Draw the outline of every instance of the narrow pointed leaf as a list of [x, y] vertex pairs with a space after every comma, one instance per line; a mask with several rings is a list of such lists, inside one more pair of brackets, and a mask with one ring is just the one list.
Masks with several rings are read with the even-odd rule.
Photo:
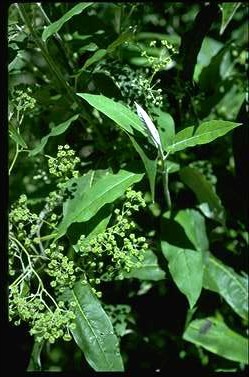
[[45, 28], [42, 34], [42, 38], [44, 42], [50, 37], [54, 34], [58, 32], [64, 24], [72, 18], [72, 17], [81, 13], [88, 7], [92, 5], [94, 3], [88, 2], [90, 3], [80, 3], [76, 5], [62, 16], [60, 19], [54, 22]]
[[138, 131], [145, 135], [146, 134], [138, 116], [131, 111], [130, 109], [119, 103], [114, 101], [111, 99], [102, 95], [96, 95], [84, 93], [78, 93], [76, 94], [85, 100], [92, 106], [104, 114], [115, 122], [125, 131], [126, 131], [132, 135], [134, 134], [133, 128]]
[[101, 208], [107, 203], [111, 203], [121, 196], [131, 185], [139, 181], [143, 178], [143, 174], [136, 174], [125, 170], [121, 170], [116, 174], [108, 174], [102, 177], [94, 183], [90, 188], [85, 191], [82, 191], [81, 184], [78, 185], [75, 193], [73, 199], [67, 201], [63, 207], [63, 220], [59, 225], [57, 231], [57, 239], [64, 235], [70, 225], [76, 222], [82, 222], [87, 221], [93, 217], [98, 211]]
[[99, 61], [100, 60], [106, 55], [107, 51], [108, 50], [102, 49], [100, 49], [95, 52], [94, 53], [89, 59], [87, 59], [83, 67], [83, 69], [85, 69], [89, 67], [91, 65]]
[[248, 277], [243, 276], [238, 274], [230, 267], [222, 263], [220, 260], [209, 254], [205, 264], [204, 270], [203, 287], [207, 289], [217, 293], [224, 298], [224, 299], [237, 314], [244, 319], [248, 319]]
[[227, 327], [225, 323], [220, 321], [215, 318], [211, 317], [207, 317], [207, 318], [195, 320], [190, 323], [183, 335], [183, 339], [203, 348], [213, 353], [232, 361], [248, 364], [248, 339], [235, 332], [228, 327]]
[[220, 34], [223, 34], [230, 21], [231, 21], [236, 11], [239, 7], [241, 4], [240, 2], [236, 2], [226, 3], [223, 2], [221, 5], [222, 15], [222, 22], [220, 30]]
[[68, 129], [72, 122], [74, 122], [79, 116], [79, 114], [73, 116], [66, 121], [52, 128], [51, 132], [49, 134], [42, 138], [40, 142], [34, 149], [29, 152], [29, 156], [34, 156], [41, 152], [45, 146], [49, 138], [52, 137], [57, 136], [62, 134]]
[[198, 126], [196, 130], [194, 126], [188, 127], [182, 130], [176, 134], [173, 140], [173, 143], [167, 147], [167, 151], [171, 153], [182, 150], [188, 147], [195, 147], [193, 146], [209, 143], [218, 138], [224, 135], [233, 129], [241, 125], [240, 123], [236, 123], [228, 121], [218, 120], [214, 120], [205, 122]]
[[159, 133], [154, 124], [144, 109], [139, 105], [135, 102], [135, 104], [137, 111], [139, 117], [144, 125], [148, 135], [151, 139], [157, 148], [161, 148], [162, 149]]
[[95, 371], [110, 372], [124, 370], [122, 358], [120, 354], [118, 340], [114, 332], [110, 319], [102, 307], [100, 302], [94, 294], [88, 284], [84, 285], [80, 282], [77, 282], [72, 289], [66, 292], [65, 296], [69, 302], [74, 302], [75, 307], [76, 321], [75, 319], [76, 328], [71, 331], [75, 341], [84, 354], [86, 359], [90, 365]]

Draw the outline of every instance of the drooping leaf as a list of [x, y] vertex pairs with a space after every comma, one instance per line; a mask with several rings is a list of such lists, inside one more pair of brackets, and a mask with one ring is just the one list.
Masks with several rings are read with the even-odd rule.
[[224, 224], [225, 220], [225, 211], [220, 199], [216, 193], [211, 183], [206, 180], [205, 176], [194, 167], [185, 167], [180, 170], [180, 175], [181, 179], [195, 194], [201, 206], [199, 206], [202, 211], [206, 217], [214, 219]]
[[193, 146], [209, 143], [218, 138], [224, 135], [233, 129], [242, 124], [228, 121], [218, 120], [212, 120], [203, 123], [196, 128], [196, 131], [194, 126], [188, 127], [182, 130], [176, 134], [173, 140], [173, 143], [167, 147], [167, 151], [171, 153], [182, 150], [189, 147], [195, 147]]
[[129, 135], [129, 136], [136, 151], [137, 151], [141, 158], [144, 164], [147, 174], [149, 181], [152, 199], [153, 203], [154, 202], [155, 192], [155, 183], [157, 168], [157, 159], [150, 159], [147, 155], [143, 147], [140, 146], [133, 137]]
[[45, 28], [42, 34], [42, 40], [45, 42], [50, 37], [54, 34], [58, 32], [64, 24], [72, 18], [72, 17], [81, 13], [88, 7], [92, 5], [94, 3], [88, 2], [90, 3], [80, 3], [76, 5], [62, 16], [60, 19], [54, 22]]
[[96, 95], [84, 93], [77, 93], [77, 95], [84, 99], [92, 106], [104, 114], [115, 122], [125, 131], [126, 131], [132, 135], [134, 134], [133, 129], [134, 129], [146, 135], [144, 129], [138, 116], [130, 110], [130, 109], [119, 103], [114, 101], [111, 99], [102, 95]]
[[209, 244], [206, 232], [205, 224], [205, 220], [203, 216], [197, 211], [192, 209], [186, 209], [184, 210], [180, 210], [177, 214], [174, 219], [176, 221], [183, 227], [186, 234], [189, 239], [197, 250], [203, 251], [207, 251], [209, 247]]
[[246, 364], [248, 363], [248, 340], [239, 334], [227, 327], [225, 323], [220, 321], [213, 317], [209, 317], [198, 320], [195, 320], [190, 323], [183, 335], [183, 339], [190, 342], [202, 347], [211, 352], [227, 359], [238, 362]]
[[45, 146], [49, 138], [52, 137], [57, 136], [62, 134], [68, 129], [72, 122], [79, 118], [79, 114], [73, 116], [66, 121], [52, 128], [51, 132], [47, 135], [41, 139], [41, 141], [34, 149], [29, 152], [29, 156], [34, 156], [41, 152]]
[[121, 170], [116, 174], [108, 174], [102, 177], [94, 183], [92, 185], [88, 190], [82, 191], [80, 180], [73, 198], [65, 202], [63, 206], [63, 218], [57, 229], [57, 239], [64, 235], [70, 225], [76, 222], [82, 222], [87, 221], [93, 217], [106, 203], [111, 203], [121, 196], [131, 185], [139, 181], [143, 178], [143, 174], [136, 174], [125, 170]]
[[137, 113], [144, 126], [148, 136], [154, 144], [155, 145], [157, 149], [162, 149], [162, 147], [160, 137], [157, 129], [151, 119], [147, 113], [140, 105], [135, 102]]
[[109, 318], [102, 307], [100, 302], [94, 294], [91, 288], [88, 284], [84, 285], [79, 281], [74, 285], [73, 289], [68, 289], [64, 294], [68, 301], [75, 303], [75, 307], [76, 321], [75, 319], [76, 328], [71, 331], [75, 341], [84, 354], [87, 361], [95, 371], [109, 372], [120, 371], [124, 370], [122, 359], [120, 354], [118, 340], [114, 332], [112, 324]]
[[136, 268], [132, 269], [129, 273], [125, 272], [124, 275], [125, 278], [136, 278], [142, 280], [156, 281], [160, 280], [165, 279], [165, 273], [160, 267], [158, 263], [156, 255], [154, 254], [152, 250], [146, 250], [144, 260], [142, 261], [142, 265], [140, 268]]
[[209, 254], [204, 267], [203, 287], [207, 289], [217, 293], [224, 298], [224, 299], [236, 313], [244, 319], [248, 319], [248, 276], [247, 278], [237, 273], [230, 267], [224, 264], [210, 253]]
[[173, 279], [175, 283], [181, 292], [187, 297], [190, 307], [193, 308], [199, 297], [202, 289], [203, 271], [203, 257], [201, 252], [189, 249], [182, 248], [172, 245], [165, 241], [162, 241], [161, 244], [163, 254], [169, 263], [169, 269]]
[[226, 3], [223, 2], [220, 6], [221, 7], [222, 15], [222, 21], [220, 30], [220, 34], [224, 34], [223, 33], [231, 20], [233, 17], [236, 11], [239, 7], [241, 4], [240, 2], [236, 2]]
[[94, 53], [90, 58], [86, 60], [82, 69], [86, 69], [87, 68], [91, 65], [99, 61], [100, 60], [106, 55], [107, 51], [106, 49], [100, 49], [95, 52]]

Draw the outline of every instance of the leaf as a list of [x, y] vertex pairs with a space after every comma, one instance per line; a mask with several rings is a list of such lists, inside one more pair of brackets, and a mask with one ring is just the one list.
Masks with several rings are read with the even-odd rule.
[[64, 24], [68, 21], [74, 16], [79, 14], [88, 7], [94, 4], [94, 3], [89, 2], [91, 3], [80, 3], [76, 5], [62, 16], [60, 19], [54, 22], [45, 28], [42, 34], [42, 39], [44, 42], [54, 34], [58, 32]]
[[159, 265], [157, 259], [156, 255], [151, 251], [153, 250], [146, 250], [144, 257], [145, 255], [145, 257], [140, 268], [136, 268], [132, 269], [129, 273], [125, 272], [124, 275], [125, 278], [136, 278], [142, 280], [157, 281], [165, 279], [165, 271], [162, 270]]
[[160, 137], [157, 129], [152, 121], [149, 116], [143, 108], [135, 102], [137, 113], [140, 119], [145, 127], [145, 129], [149, 138], [153, 142], [157, 149], [162, 149], [162, 147]]
[[124, 369], [122, 360], [119, 349], [118, 339], [114, 333], [113, 327], [109, 317], [107, 315], [101, 305], [100, 302], [93, 293], [91, 288], [88, 284], [84, 285], [79, 281], [74, 285], [73, 289], [67, 290], [65, 294], [69, 302], [73, 302], [76, 304], [75, 309], [76, 318], [75, 323], [77, 328], [71, 331], [75, 341], [84, 354], [87, 361], [95, 371], [101, 371], [105, 372], [110, 371], [123, 371]]
[[84, 93], [77, 93], [77, 95], [84, 99], [92, 106], [104, 114], [115, 122], [125, 131], [133, 135], [134, 133], [133, 129], [137, 130], [146, 136], [146, 133], [139, 119], [139, 117], [128, 108], [121, 104], [116, 102], [109, 98], [102, 95], [96, 95]]
[[71, 118], [64, 122], [52, 128], [51, 132], [49, 134], [42, 138], [40, 144], [37, 145], [34, 149], [29, 152], [29, 156], [34, 156], [41, 152], [45, 146], [49, 138], [52, 137], [57, 136], [64, 133], [68, 128], [71, 124], [71, 123], [77, 119], [78, 119], [79, 115], [79, 114], [72, 116]]
[[[93, 217], [98, 211], [102, 207], [107, 203], [111, 203], [121, 196], [131, 185], [141, 180], [144, 174], [136, 174], [125, 170], [121, 170], [116, 174], [109, 174], [102, 177], [93, 184], [88, 190], [84, 191], [81, 187], [81, 181], [78, 182], [77, 188], [73, 199], [68, 200], [63, 206], [63, 219], [58, 228], [58, 233], [56, 239], [62, 237], [66, 232], [69, 226], [75, 222], [82, 222], [87, 221]], [[83, 183], [85, 185], [84, 180]]]
[[17, 144], [22, 146], [23, 148], [27, 148], [27, 145], [21, 135], [17, 130], [13, 123], [10, 122], [9, 127], [9, 132], [10, 136]]
[[174, 120], [170, 114], [162, 111], [160, 108], [153, 109], [153, 113], [155, 113], [155, 119], [158, 125], [158, 130], [160, 135], [160, 139], [164, 150], [166, 150], [168, 146], [172, 144], [173, 143], [173, 139], [175, 135], [175, 129]]
[[203, 257], [201, 252], [189, 249], [182, 248], [172, 245], [165, 241], [161, 241], [161, 245], [163, 254], [169, 263], [169, 269], [173, 279], [180, 291], [187, 297], [190, 307], [193, 308], [199, 297], [202, 289], [203, 271]]
[[[198, 320], [192, 321], [186, 330], [183, 335], [183, 339], [190, 342], [202, 347], [207, 350], [213, 353], [230, 360], [246, 364], [248, 363], [248, 340], [230, 329], [222, 322], [213, 317], [209, 317]], [[204, 328], [210, 321], [211, 323], [208, 328]]]
[[118, 36], [118, 38], [107, 47], [107, 52], [109, 53], [113, 53], [118, 46], [119, 46], [125, 42], [129, 40], [133, 37], [133, 33], [130, 31], [126, 31], [124, 32]]
[[129, 136], [136, 151], [137, 151], [141, 158], [144, 164], [147, 174], [149, 181], [152, 199], [153, 203], [154, 202], [155, 194], [155, 183], [157, 168], [157, 159], [150, 159], [146, 154], [144, 150], [145, 149], [142, 149], [133, 137], [129, 135]]
[[231, 267], [227, 266], [213, 256], [209, 253], [204, 269], [203, 288], [216, 292], [221, 295], [224, 299], [237, 314], [244, 319], [248, 319], [248, 278], [242, 276], [236, 273]]
[[97, 50], [89, 59], [87, 59], [82, 69], [86, 69], [87, 68], [91, 65], [99, 61], [100, 60], [106, 55], [107, 51], [108, 50], [102, 49]]
[[43, 347], [45, 343], [44, 339], [40, 342], [34, 341], [34, 342], [30, 358], [29, 363], [27, 369], [27, 371], [41, 371], [41, 362], [40, 358]]
[[177, 214], [174, 219], [176, 221], [183, 227], [185, 232], [187, 236], [194, 246], [195, 246], [196, 250], [205, 251], [209, 250], [209, 244], [206, 232], [205, 224], [205, 220], [203, 216], [197, 211], [192, 209], [187, 209], [183, 210], [180, 210]]
[[198, 201], [202, 204], [200, 208], [206, 217], [214, 219], [224, 224], [225, 220], [225, 211], [220, 199], [216, 193], [211, 183], [206, 180], [205, 176], [201, 173], [195, 168], [191, 167], [185, 167], [180, 170], [180, 176], [182, 181], [194, 192], [197, 197]]
[[167, 147], [167, 152], [174, 153], [181, 150], [198, 145], [209, 143], [219, 137], [224, 135], [233, 129], [242, 124], [240, 123], [236, 123], [228, 121], [218, 120], [213, 120], [202, 123], [199, 127], [198, 125], [196, 131], [194, 126], [188, 127], [182, 130], [175, 135], [174, 139], [172, 144]]
[[240, 2], [234, 3], [224, 3], [224, 1], [221, 5], [222, 15], [222, 21], [220, 31], [220, 35], [223, 34], [223, 33], [233, 17], [236, 11], [239, 7], [241, 4]]

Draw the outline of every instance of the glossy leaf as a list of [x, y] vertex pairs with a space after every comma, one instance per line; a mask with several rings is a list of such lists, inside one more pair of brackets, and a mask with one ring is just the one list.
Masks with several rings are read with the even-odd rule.
[[201, 346], [207, 350], [213, 353], [230, 360], [246, 364], [248, 363], [248, 340], [239, 334], [227, 327], [225, 323], [212, 317], [208, 317], [206, 318], [192, 321], [185, 331], [183, 335], [183, 339], [192, 343], [198, 346]]
[[224, 299], [236, 313], [244, 319], [248, 319], [248, 278], [238, 274], [230, 267], [224, 264], [219, 260], [210, 254], [209, 255], [205, 264], [204, 270], [203, 287], [207, 289], [217, 293], [224, 298]]
[[220, 30], [220, 34], [224, 34], [223, 33], [231, 20], [233, 17], [236, 11], [239, 7], [241, 4], [240, 2], [236, 2], [226, 3], [223, 2], [221, 5], [222, 17], [222, 22]]
[[[64, 235], [70, 225], [76, 222], [82, 222], [87, 221], [93, 217], [106, 203], [111, 203], [121, 196], [131, 185], [141, 180], [144, 174], [136, 174], [125, 170], [121, 170], [116, 174], [108, 174], [102, 177], [94, 183], [92, 185], [88, 190], [82, 192], [81, 181], [79, 182], [73, 199], [67, 201], [63, 206], [63, 219], [58, 228], [58, 233], [56, 239], [57, 239]], [[85, 185], [84, 180], [83, 183]]]
[[101, 112], [118, 124], [124, 131], [126, 131], [132, 135], [134, 134], [134, 129], [146, 135], [146, 134], [139, 118], [139, 117], [128, 108], [121, 104], [116, 102], [109, 98], [102, 95], [96, 95], [84, 93], [76, 93], [85, 100], [92, 106]]
[[172, 245], [165, 241], [162, 241], [161, 244], [163, 254], [168, 261], [169, 270], [175, 283], [181, 292], [187, 297], [190, 307], [193, 308], [199, 297], [202, 289], [203, 271], [203, 257], [201, 252], [189, 249], [182, 248]]
[[150, 159], [147, 155], [143, 147], [138, 144], [135, 139], [131, 136], [130, 137], [130, 138], [135, 149], [137, 151], [141, 158], [143, 162], [144, 166], [146, 170], [149, 181], [152, 199], [153, 203], [154, 202], [155, 194], [155, 183], [157, 168], [157, 159]]
[[174, 219], [176, 221], [183, 227], [185, 232], [187, 236], [194, 246], [195, 246], [196, 250], [204, 251], [208, 250], [209, 246], [205, 225], [205, 220], [203, 216], [197, 211], [192, 209], [186, 209], [178, 212]]
[[99, 61], [100, 60], [106, 55], [107, 51], [108, 50], [102, 49], [100, 49], [95, 52], [94, 53], [89, 59], [87, 59], [83, 67], [83, 69], [85, 69], [89, 67], [91, 65]]
[[195, 126], [188, 127], [182, 130], [175, 135], [174, 139], [172, 144], [167, 147], [167, 151], [171, 153], [182, 150], [189, 147], [195, 147], [193, 146], [209, 143], [218, 138], [224, 135], [233, 129], [239, 126], [241, 124], [228, 121], [218, 120], [212, 120], [203, 123], [195, 129]]
[[79, 116], [79, 114], [72, 116], [71, 118], [64, 122], [52, 128], [51, 132], [47, 135], [41, 139], [41, 141], [34, 149], [29, 152], [29, 156], [34, 156], [41, 152], [45, 146], [49, 138], [63, 134], [69, 127], [73, 121], [77, 120]]
[[136, 268], [132, 269], [129, 273], [125, 273], [124, 276], [126, 278], [136, 278], [142, 280], [156, 281], [160, 280], [165, 279], [165, 273], [160, 267], [158, 263], [156, 255], [154, 254], [152, 250], [147, 250], [145, 253], [145, 257], [140, 268]]
[[94, 3], [88, 2], [90, 3], [80, 3], [76, 5], [62, 16], [60, 19], [54, 22], [45, 28], [42, 34], [42, 38], [44, 42], [54, 34], [58, 32], [64, 24], [72, 18], [72, 17], [81, 13], [88, 7], [92, 5]]
[[195, 168], [191, 167], [186, 167], [180, 170], [180, 175], [181, 179], [195, 194], [198, 200], [201, 205], [200, 208], [206, 217], [214, 219], [224, 224], [225, 218], [225, 211], [223, 207], [220, 199], [216, 193], [211, 183], [207, 181], [204, 175]]
[[94, 370], [103, 372], [112, 371], [124, 371], [123, 364], [119, 349], [118, 339], [114, 333], [112, 323], [102, 307], [100, 302], [94, 294], [91, 288], [88, 284], [84, 285], [79, 280], [72, 289], [65, 293], [67, 300], [75, 303], [76, 325], [76, 329], [72, 330], [71, 331], [75, 341], [84, 354], [87, 361]]

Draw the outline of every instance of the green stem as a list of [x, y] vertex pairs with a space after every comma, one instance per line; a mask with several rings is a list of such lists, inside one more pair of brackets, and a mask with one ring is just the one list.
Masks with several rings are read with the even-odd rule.
[[8, 171], [9, 177], [10, 175], [12, 170], [17, 159], [18, 155], [20, 151], [19, 148], [19, 144], [16, 143], [16, 149], [15, 154], [13, 160], [9, 169], [9, 173]]
[[169, 190], [169, 186], [168, 173], [167, 164], [166, 160], [168, 156], [168, 153], [165, 157], [162, 150], [159, 150], [159, 154], [162, 162], [162, 166], [163, 172], [162, 171], [163, 184], [165, 199], [169, 210], [173, 209], [172, 208], [172, 204]]

